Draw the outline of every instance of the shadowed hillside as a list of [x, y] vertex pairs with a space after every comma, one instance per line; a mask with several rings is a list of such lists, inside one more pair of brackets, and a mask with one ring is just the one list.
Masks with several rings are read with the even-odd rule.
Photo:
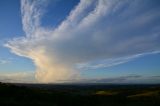
[[85, 85], [81, 84], [60, 85], [34, 84], [8, 84], [0, 83], [0, 106], [52, 106], [118, 106], [149, 106], [160, 106], [160, 85], [117, 85], [89, 84]]

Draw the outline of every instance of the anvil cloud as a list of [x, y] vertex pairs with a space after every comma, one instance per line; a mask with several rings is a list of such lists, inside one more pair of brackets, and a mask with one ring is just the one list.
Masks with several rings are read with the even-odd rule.
[[93, 61], [94, 63], [91, 69], [94, 67], [101, 68], [99, 64], [103, 64], [102, 67], [105, 67], [123, 63], [138, 57], [146, 53], [150, 54], [155, 53], [159, 53], [160, 47], [160, 18], [159, 5], [149, 8], [152, 3], [158, 4], [156, 0], [151, 2], [151, 0], [85, 0], [81, 0], [77, 6], [72, 10], [65, 20], [60, 23], [56, 28], [50, 29], [46, 28], [41, 25], [41, 18], [45, 14], [44, 10], [47, 5], [46, 1], [40, 0], [22, 0], [21, 3], [22, 21], [24, 30], [26, 35], [20, 38], [16, 38], [7, 42], [5, 46], [11, 49], [12, 52], [20, 56], [23, 56], [32, 59], [36, 67], [36, 72], [35, 76], [38, 81], [46, 83], [51, 82], [63, 82], [69, 80], [79, 79], [80, 78], [79, 74], [81, 69], [82, 71], [85, 67], [89, 68]]

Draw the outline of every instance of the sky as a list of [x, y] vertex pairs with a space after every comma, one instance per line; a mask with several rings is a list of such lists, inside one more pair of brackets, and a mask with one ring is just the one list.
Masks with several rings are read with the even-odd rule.
[[82, 0], [0, 0], [0, 81], [3, 82], [36, 83], [108, 83], [160, 83], [160, 4], [160, 0]]

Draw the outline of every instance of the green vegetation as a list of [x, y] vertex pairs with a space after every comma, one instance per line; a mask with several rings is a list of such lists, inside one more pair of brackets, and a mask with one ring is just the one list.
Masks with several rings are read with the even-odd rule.
[[94, 94], [98, 95], [102, 95], [109, 96], [116, 95], [117, 93], [118, 92], [113, 92], [108, 90], [106, 91], [98, 91]]
[[126, 86], [127, 85], [112, 87], [112, 86], [107, 88], [106, 86], [98, 85], [91, 86], [91, 85], [86, 86], [82, 86], [66, 85], [67, 86], [61, 85], [47, 85], [50, 87], [42, 87], [39, 85], [23, 85], [15, 84], [17, 85], [0, 83], [0, 106], [136, 106], [160, 106], [160, 86], [156, 85], [141, 87], [141, 85], [136, 86], [138, 87]]

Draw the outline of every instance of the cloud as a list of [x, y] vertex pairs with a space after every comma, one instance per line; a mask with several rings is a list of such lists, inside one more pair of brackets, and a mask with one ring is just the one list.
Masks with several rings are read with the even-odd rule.
[[[125, 75], [127, 76], [123, 76], [108, 78], [104, 78], [96, 79], [86, 80], [85, 82], [99, 83], [132, 83], [130, 82], [134, 83], [132, 82], [137, 83], [136, 80], [143, 79], [143, 76], [139, 75]], [[141, 82], [139, 83], [143, 83], [145, 82]]]
[[1, 73], [0, 76], [0, 82], [4, 82], [17, 83], [35, 83], [36, 81], [34, 77], [34, 73], [32, 72], [19, 72], [17, 73]]
[[105, 83], [120, 84], [159, 84], [160, 80], [160, 76], [147, 76], [139, 75], [129, 74], [131, 75], [127, 75], [115, 77], [101, 78], [86, 79], [82, 79], [79, 81], [76, 82], [83, 83]]
[[43, 12], [44, 8], [47, 3], [45, 1], [37, 0], [33, 1], [27, 0], [22, 0], [21, 5], [22, 18], [23, 28], [26, 34], [26, 36], [8, 41], [8, 43], [4, 45], [12, 50], [12, 52], [20, 56], [23, 56], [32, 59], [37, 68], [35, 76], [39, 82], [57, 82], [67, 80], [75, 80], [80, 78], [79, 73], [81, 72], [76, 68], [77, 64], [84, 65], [88, 64], [89, 65], [84, 67], [96, 68], [101, 67], [108, 67], [127, 62], [135, 57], [139, 57], [146, 53], [152, 53], [160, 51], [160, 30], [159, 32], [160, 25], [160, 21], [159, 2], [155, 1], [145, 0], [147, 1], [139, 0], [133, 0], [135, 1], [126, 0], [122, 1], [118, 0], [91, 0], [89, 1], [85, 0], [81, 0], [78, 5], [74, 8], [66, 18], [57, 28], [51, 29], [44, 28], [41, 24], [41, 17], [43, 16]]
[[43, 12], [43, 8], [46, 6], [47, 2], [44, 0], [38, 0], [34, 1], [30, 0], [31, 1], [23, 0], [21, 2], [21, 11], [22, 17], [23, 29], [25, 32], [27, 37], [34, 37], [32, 36], [36, 31], [37, 30], [38, 30], [40, 26], [40, 21], [39, 23], [41, 16], [42, 16], [44, 11]]
[[0, 59], [0, 65], [8, 64], [11, 63], [11, 59]]
[[87, 63], [77, 64], [77, 68], [79, 69], [86, 70], [91, 70], [103, 68], [112, 67], [116, 65], [122, 64], [127, 62], [132, 61], [135, 59], [143, 56], [156, 54], [160, 53], [160, 51], [155, 51], [153, 52], [145, 53], [133, 55], [132, 56], [128, 56], [116, 58], [113, 58], [101, 60], [92, 61]]

